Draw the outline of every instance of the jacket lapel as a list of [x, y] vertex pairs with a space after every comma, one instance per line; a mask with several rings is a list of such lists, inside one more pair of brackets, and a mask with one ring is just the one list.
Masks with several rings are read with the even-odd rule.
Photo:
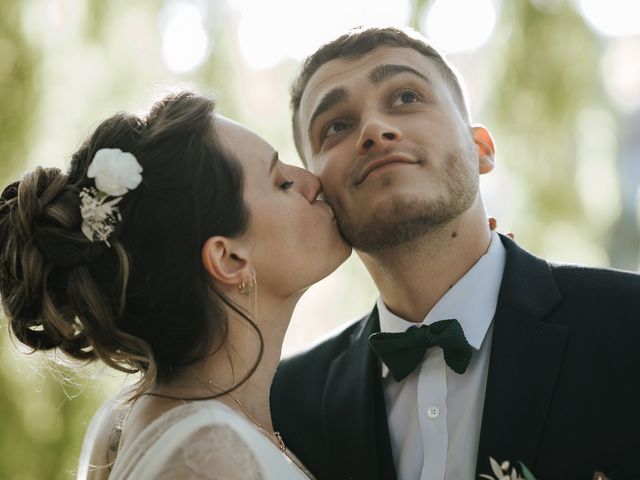
[[322, 401], [323, 423], [326, 443], [329, 447], [333, 474], [331, 478], [368, 479], [395, 479], [395, 470], [392, 457], [381, 380], [380, 363], [369, 346], [368, 339], [370, 335], [379, 331], [379, 320], [376, 308], [367, 319], [360, 323], [351, 336], [349, 346], [334, 359], [329, 370]]
[[496, 311], [493, 322], [493, 336], [477, 463], [477, 474], [490, 473], [489, 456], [499, 461], [520, 461], [531, 468], [534, 464], [549, 404], [552, 397], [568, 333], [568, 327], [545, 322], [545, 318], [560, 301], [561, 297], [547, 263], [523, 250], [508, 238], [501, 237], [507, 251], [507, 258]]

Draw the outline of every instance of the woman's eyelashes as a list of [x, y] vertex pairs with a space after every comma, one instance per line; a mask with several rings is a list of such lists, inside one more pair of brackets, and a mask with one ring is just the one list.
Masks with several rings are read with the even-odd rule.
[[295, 182], [292, 180], [286, 180], [282, 182], [281, 182], [279, 186], [280, 189], [283, 190], [288, 190], [292, 188]]
[[291, 179], [291, 175], [288, 175], [287, 172], [291, 173], [288, 166], [283, 164], [279, 162], [276, 169], [277, 174], [276, 177], [276, 184], [279, 189], [285, 191], [291, 189], [295, 183], [295, 181]]

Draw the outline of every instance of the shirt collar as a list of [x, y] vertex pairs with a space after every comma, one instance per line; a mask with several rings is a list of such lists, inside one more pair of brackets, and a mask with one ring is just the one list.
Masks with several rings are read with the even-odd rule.
[[[470, 345], [476, 350], [480, 349], [496, 310], [498, 296], [506, 259], [506, 251], [497, 233], [493, 231], [491, 237], [491, 242], [487, 251], [473, 266], [468, 272], [445, 293], [427, 315], [421, 324], [428, 325], [439, 320], [454, 318], [458, 320]], [[381, 332], [389, 332], [394, 333], [403, 332], [416, 324], [403, 319], [390, 312], [379, 295], [377, 302]], [[387, 376], [388, 370], [383, 362], [382, 371], [383, 377]]]

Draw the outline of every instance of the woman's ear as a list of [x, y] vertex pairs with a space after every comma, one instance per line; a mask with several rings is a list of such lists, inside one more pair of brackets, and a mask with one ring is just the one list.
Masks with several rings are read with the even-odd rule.
[[478, 125], [472, 127], [472, 133], [474, 141], [476, 145], [479, 164], [479, 173], [484, 174], [493, 170], [495, 166], [495, 148], [493, 140], [490, 133], [485, 127]]
[[254, 277], [252, 266], [244, 252], [242, 247], [232, 240], [228, 238], [220, 236], [215, 236], [208, 239], [203, 246], [201, 254], [203, 265], [210, 276], [222, 283], [231, 286], [235, 286]]

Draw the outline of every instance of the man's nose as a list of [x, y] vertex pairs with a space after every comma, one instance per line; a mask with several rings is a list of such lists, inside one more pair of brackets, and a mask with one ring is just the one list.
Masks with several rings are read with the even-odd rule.
[[360, 135], [358, 139], [358, 154], [365, 154], [378, 149], [385, 149], [401, 140], [402, 136], [400, 130], [382, 119], [378, 118], [373, 118], [365, 122], [361, 129]]

